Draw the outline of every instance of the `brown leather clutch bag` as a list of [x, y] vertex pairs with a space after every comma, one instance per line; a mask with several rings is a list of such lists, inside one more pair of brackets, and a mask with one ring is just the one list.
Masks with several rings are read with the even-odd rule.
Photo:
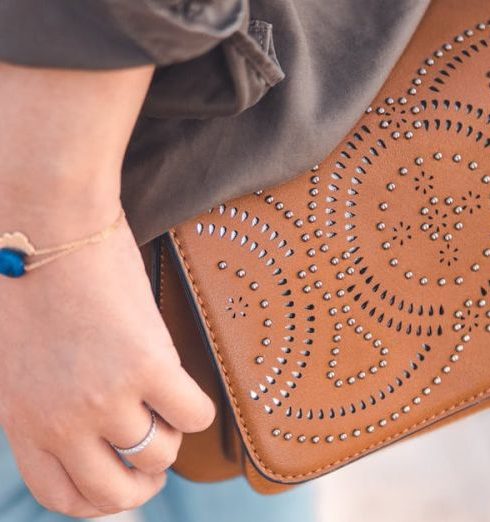
[[323, 475], [391, 443], [405, 438], [461, 412], [487, 405], [490, 392], [490, 7], [483, 1], [438, 0], [433, 3], [388, 81], [354, 129], [324, 162], [284, 184], [229, 201], [173, 229], [156, 243], [160, 269], [159, 305], [186, 367], [222, 408], [214, 425], [202, 434], [186, 436], [176, 470], [195, 480], [217, 480], [244, 472], [257, 490], [270, 492]]

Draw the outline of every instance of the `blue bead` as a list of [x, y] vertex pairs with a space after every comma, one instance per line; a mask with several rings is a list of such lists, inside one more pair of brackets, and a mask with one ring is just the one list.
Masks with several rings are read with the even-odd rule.
[[20, 251], [6, 248], [0, 250], [0, 274], [10, 277], [19, 277], [25, 274], [25, 253]]

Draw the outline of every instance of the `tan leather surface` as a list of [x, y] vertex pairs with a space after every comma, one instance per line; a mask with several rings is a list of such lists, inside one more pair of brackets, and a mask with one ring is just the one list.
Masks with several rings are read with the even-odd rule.
[[400, 62], [367, 113], [343, 143], [316, 169], [278, 187], [234, 200], [175, 228], [172, 236], [229, 397], [245, 446], [258, 472], [271, 480], [291, 484], [317, 477], [489, 398], [490, 390], [490, 25], [490, 8], [482, 1], [435, 0]]
[[235, 448], [233, 439], [235, 428], [217, 376], [215, 368], [203, 342], [185, 295], [174, 264], [168, 259], [168, 252], [162, 247], [161, 254], [160, 281], [161, 285], [159, 307], [181, 359], [183, 367], [197, 380], [202, 388], [214, 401], [218, 415], [210, 428], [201, 433], [185, 434], [178, 458], [173, 467], [179, 474], [196, 481], [219, 481], [239, 475], [241, 471], [241, 448]]

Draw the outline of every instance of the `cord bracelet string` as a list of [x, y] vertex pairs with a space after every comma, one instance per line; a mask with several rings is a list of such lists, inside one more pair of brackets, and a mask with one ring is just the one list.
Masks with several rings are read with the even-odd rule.
[[87, 245], [101, 242], [111, 235], [123, 221], [125, 217], [125, 211], [121, 208], [120, 212], [115, 221], [105, 228], [86, 237], [59, 245], [42, 248], [36, 248], [25, 234], [17, 231], [12, 233], [8, 232], [0, 236], [0, 274], [9, 277], [19, 277], [30, 271], [38, 268], [67, 255]]

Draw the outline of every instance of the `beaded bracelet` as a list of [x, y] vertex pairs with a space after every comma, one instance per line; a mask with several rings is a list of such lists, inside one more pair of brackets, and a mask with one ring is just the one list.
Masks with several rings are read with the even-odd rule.
[[83, 246], [100, 242], [107, 238], [123, 221], [125, 214], [122, 208], [116, 220], [107, 227], [100, 231], [81, 239], [60, 245], [46, 248], [35, 248], [26, 235], [21, 232], [4, 233], [0, 238], [0, 274], [10, 277], [15, 278], [23, 276], [26, 272], [31, 271], [83, 247]]

